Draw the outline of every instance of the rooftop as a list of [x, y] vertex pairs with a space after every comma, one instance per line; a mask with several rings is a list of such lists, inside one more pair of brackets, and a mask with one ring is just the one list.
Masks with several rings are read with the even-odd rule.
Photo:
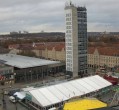
[[34, 50], [32, 49], [39, 50], [43, 50], [47, 49], [48, 50], [52, 50], [53, 48], [57, 51], [61, 51], [63, 48], [65, 51], [65, 43], [63, 42], [47, 42], [43, 43], [39, 43], [29, 44], [24, 44], [20, 45], [20, 44], [9, 45], [10, 50], [11, 49], [15, 49], [26, 50], [30, 49], [31, 51], [31, 49]]
[[94, 54], [95, 50], [97, 50], [100, 55], [114, 56], [119, 56], [119, 49], [115, 47], [102, 47], [104, 48], [100, 47], [89, 47], [88, 50], [88, 54]]
[[15, 67], [20, 68], [27, 68], [31, 67], [42, 66], [56, 64], [60, 63], [60, 61], [54, 61], [42, 59], [39, 58], [29, 57], [19, 55], [11, 54], [1, 54], [0, 56], [0, 60], [5, 61], [4, 64]]
[[77, 6], [79, 7], [75, 6], [72, 2], [67, 3], [69, 2], [66, 2], [65, 7], [65, 9], [69, 9], [73, 7], [77, 8], [78, 11], [86, 11], [86, 7]]
[[28, 92], [29, 95], [34, 98], [34, 102], [38, 104], [39, 105], [40, 103], [40, 105], [45, 107], [51, 105], [58, 103], [62, 102], [60, 101], [65, 101], [70, 99], [71, 98], [84, 95], [88, 93], [90, 93], [98, 90], [109, 86], [112, 85], [112, 84], [104, 79], [97, 75], [93, 76], [92, 76], [80, 79], [73, 80], [66, 82], [64, 82], [59, 84], [43, 87], [34, 89], [30, 89]]

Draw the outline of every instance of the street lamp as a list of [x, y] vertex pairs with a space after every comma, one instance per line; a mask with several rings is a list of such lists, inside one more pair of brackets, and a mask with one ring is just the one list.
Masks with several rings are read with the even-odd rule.
[[96, 64], [94, 64], [94, 75], [96, 71]]
[[15, 99], [15, 109], [17, 110], [17, 95], [14, 95]]
[[2, 93], [3, 97], [2, 99], [3, 105], [3, 109], [7, 108], [6, 107], [6, 103], [4, 99], [4, 89], [2, 89]]
[[31, 83], [32, 81], [32, 71], [30, 69], [29, 73], [30, 71], [31, 79]]
[[6, 104], [4, 94], [5, 96], [5, 90], [3, 89], [11, 88], [11, 85], [10, 87], [4, 88], [2, 88], [2, 97], [3, 95], [2, 99], [3, 105], [3, 109], [7, 110], [6, 109]]
[[12, 78], [14, 78], [14, 82], [17, 82], [15, 81], [16, 77], [16, 73], [14, 73], [14, 77]]

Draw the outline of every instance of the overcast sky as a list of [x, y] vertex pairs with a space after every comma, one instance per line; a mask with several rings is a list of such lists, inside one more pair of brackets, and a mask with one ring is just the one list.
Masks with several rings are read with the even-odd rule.
[[[42, 30], [46, 31], [47, 32], [65, 32], [65, 27], [64, 8], [66, 0], [0, 0], [0, 34], [4, 33], [8, 33], [12, 31], [19, 31], [19, 30], [23, 31], [23, 30], [31, 32], [39, 32]], [[75, 4], [78, 6], [86, 6], [88, 14], [88, 31], [94, 31], [92, 32], [99, 31], [97, 32], [101, 31], [103, 32], [106, 31], [118, 31], [119, 29], [119, 0], [72, 0], [74, 4]]]

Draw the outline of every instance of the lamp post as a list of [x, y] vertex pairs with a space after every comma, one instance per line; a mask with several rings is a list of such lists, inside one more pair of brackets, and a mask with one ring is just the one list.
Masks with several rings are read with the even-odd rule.
[[15, 99], [15, 109], [18, 110], [17, 107], [17, 95], [14, 95]]
[[94, 75], [96, 71], [96, 64], [94, 64]]
[[2, 90], [2, 100], [3, 106], [3, 110], [6, 110], [6, 106], [5, 95], [4, 97], [5, 93], [5, 89], [10, 88], [11, 88], [11, 86], [9, 87], [0, 89]]
[[109, 60], [108, 62], [109, 59], [107, 57], [105, 67], [105, 74], [106, 72], [107, 70], [108, 72], [108, 66]]
[[30, 71], [31, 79], [31, 83], [32, 81], [32, 71], [30, 69], [29, 73]]
[[4, 97], [4, 89], [2, 89], [2, 93], [3, 97], [2, 98], [3, 106], [3, 110], [7, 109], [6, 108], [6, 103]]
[[14, 73], [14, 83], [16, 78], [16, 73]]
[[118, 63], [116, 58], [115, 66], [113, 68], [113, 73], [114, 75], [114, 71], [115, 73], [118, 67]]
[[94, 57], [94, 75], [96, 72], [96, 60], [97, 60], [95, 56]]

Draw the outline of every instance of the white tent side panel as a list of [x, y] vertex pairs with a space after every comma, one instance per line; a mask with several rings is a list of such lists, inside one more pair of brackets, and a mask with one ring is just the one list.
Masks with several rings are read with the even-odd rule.
[[88, 93], [93, 92], [95, 91], [103, 88], [112, 85], [112, 84], [104, 79], [97, 75], [93, 76], [91, 76], [86, 78], [78, 79], [62, 83], [54, 85], [53, 85], [46, 87], [40, 88], [33, 90], [29, 91], [36, 99], [39, 103], [43, 107], [49, 106], [54, 104], [59, 103], [62, 101], [64, 101], [70, 99], [71, 97], [80, 96]]
[[87, 83], [81, 80], [77, 80], [76, 82], [80, 84], [89, 90], [89, 92], [95, 91], [95, 88], [94, 88]]
[[56, 88], [53, 86], [46, 88], [55, 95], [60, 101], [69, 99], [61, 92]]
[[92, 81], [96, 84], [100, 86], [98, 89], [104, 88], [105, 86], [102, 82], [94, 77], [89, 78], [92, 80], [90, 81]]
[[39, 90], [34, 90], [30, 92], [37, 100], [40, 104], [40, 105], [45, 106], [53, 104], [52, 103], [44, 97], [42, 93], [41, 94]]
[[86, 82], [93, 87], [93, 88], [98, 89], [101, 87], [95, 83], [89, 78], [86, 78], [82, 81]]
[[56, 97], [55, 96], [55, 95], [50, 92], [47, 88], [43, 88], [39, 89], [39, 92], [43, 94], [43, 96], [47, 99], [52, 103], [58, 103], [60, 100]]
[[113, 85], [110, 83], [110, 82], [98, 76], [94, 76], [97, 77], [95, 78], [101, 81], [99, 82], [103, 82], [105, 86]]
[[62, 85], [64, 84], [58, 84], [60, 85], [55, 85], [56, 88], [65, 95], [68, 99], [72, 97], [73, 95], [74, 94]]
[[79, 96], [83, 94], [79, 91], [79, 90], [74, 87], [76, 86], [72, 86], [72, 85], [68, 83], [64, 83], [63, 86], [65, 87], [75, 95], [73, 96]]
[[86, 88], [80, 84], [75, 81], [70, 81], [72, 82], [68, 83], [72, 85], [79, 90], [82, 94], [82, 95], [86, 93], [89, 93], [91, 91], [87, 89], [89, 88]]

